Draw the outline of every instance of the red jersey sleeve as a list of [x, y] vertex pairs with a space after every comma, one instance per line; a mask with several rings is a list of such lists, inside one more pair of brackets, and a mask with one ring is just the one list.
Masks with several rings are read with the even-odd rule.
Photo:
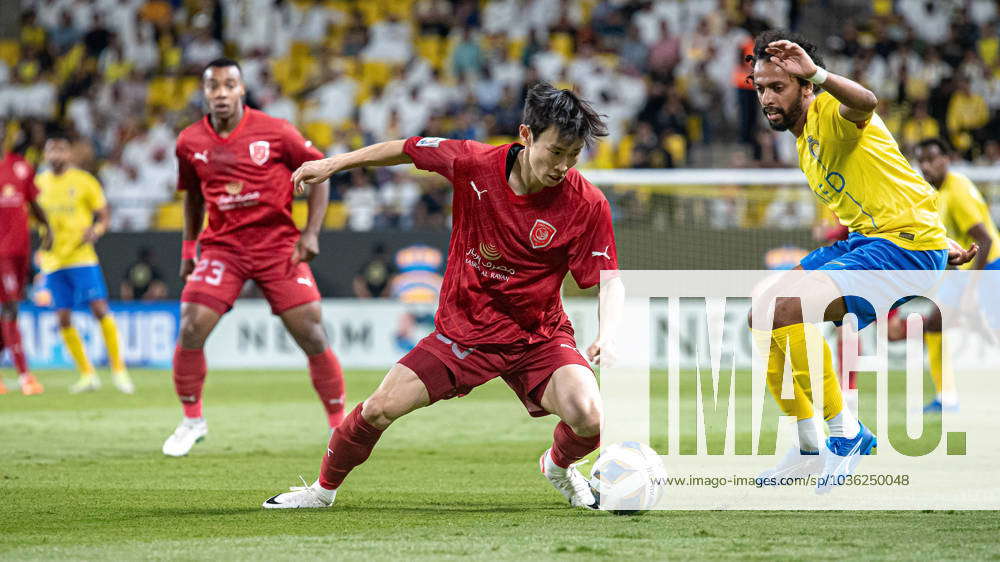
[[600, 274], [601, 270], [618, 270], [617, 254], [610, 207], [608, 201], [602, 199], [599, 204], [595, 204], [588, 212], [579, 235], [570, 248], [569, 257], [569, 268], [578, 285], [584, 289], [591, 287], [599, 283], [601, 279]]
[[461, 140], [453, 140], [436, 137], [411, 137], [404, 143], [404, 153], [411, 157], [415, 166], [420, 169], [437, 173], [451, 181], [453, 176], [454, 163], [457, 157], [470, 153], [473, 149], [473, 141]]
[[178, 164], [178, 174], [177, 191], [200, 190], [200, 182], [195, 169], [179, 142], [175, 149], [175, 153]]
[[293, 171], [299, 168], [303, 163], [324, 158], [324, 154], [314, 147], [311, 141], [306, 140], [300, 132], [290, 123], [285, 121], [282, 135], [284, 143], [284, 160], [288, 168]]
[[37, 200], [38, 194], [38, 189], [35, 180], [35, 170], [30, 165], [25, 162], [24, 164], [28, 170], [28, 174], [24, 181], [25, 191], [25, 199], [29, 202], [33, 202]]

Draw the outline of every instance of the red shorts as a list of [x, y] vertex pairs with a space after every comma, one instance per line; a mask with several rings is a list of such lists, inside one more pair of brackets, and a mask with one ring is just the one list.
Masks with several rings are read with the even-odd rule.
[[187, 279], [181, 297], [181, 301], [197, 303], [208, 307], [221, 315], [231, 309], [246, 280], [252, 280], [259, 286], [270, 305], [273, 314], [278, 315], [296, 306], [320, 300], [320, 295], [310, 268], [304, 261], [293, 265], [291, 261], [292, 251], [276, 252], [271, 256], [249, 255], [238, 255], [234, 253], [210, 248], [202, 252], [194, 271]]
[[26, 256], [16, 256], [10, 257], [0, 256], [0, 303], [15, 302], [20, 302], [23, 298], [25, 285], [28, 277], [29, 267], [29, 258]]
[[578, 365], [591, 369], [589, 363], [577, 349], [572, 328], [567, 322], [558, 329], [551, 339], [539, 343], [516, 345], [485, 345], [469, 348], [454, 342], [436, 330], [420, 341], [399, 363], [413, 370], [425, 385], [430, 398], [430, 403], [468, 394], [472, 389], [500, 376], [516, 394], [533, 418], [548, 415], [541, 405], [541, 399], [551, 375], [559, 368], [566, 365]]

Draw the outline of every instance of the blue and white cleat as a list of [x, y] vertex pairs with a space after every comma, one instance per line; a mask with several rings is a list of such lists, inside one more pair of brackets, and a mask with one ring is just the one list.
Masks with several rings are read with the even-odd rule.
[[784, 457], [775, 467], [760, 473], [758, 477], [762, 486], [782, 486], [792, 484], [799, 479], [820, 474], [824, 467], [823, 455], [818, 452], [801, 451], [798, 446], [792, 446]]
[[934, 414], [940, 414], [944, 412], [952, 413], [956, 413], [959, 411], [959, 407], [957, 403], [950, 404], [946, 405], [942, 403], [940, 399], [936, 399], [924, 406], [923, 413]]
[[827, 450], [824, 455], [824, 467], [817, 484], [816, 493], [821, 494], [827, 493], [837, 486], [844, 484], [846, 477], [853, 474], [863, 455], [871, 455], [877, 446], [877, 438], [865, 425], [859, 422], [860, 430], [857, 436], [851, 439], [840, 437], [829, 437], [826, 442]]

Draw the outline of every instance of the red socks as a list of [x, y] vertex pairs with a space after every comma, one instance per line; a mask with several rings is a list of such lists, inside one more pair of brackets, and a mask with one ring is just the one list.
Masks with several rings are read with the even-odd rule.
[[177, 345], [173, 361], [173, 378], [176, 392], [182, 404], [185, 416], [191, 418], [202, 418], [202, 407], [201, 396], [207, 369], [204, 353], [202, 349], [185, 349]]
[[[10, 350], [13, 363], [19, 375], [28, 375], [28, 367], [26, 359], [21, 343], [21, 337], [16, 320], [5, 320], [0, 323], [0, 332], [2, 332], [2, 340], [5, 347]], [[1, 352], [4, 347], [0, 347]]]
[[598, 448], [600, 441], [600, 434], [590, 437], [582, 437], [578, 435], [564, 422], [560, 421], [553, 432], [554, 440], [551, 450], [552, 461], [559, 467], [567, 468], [574, 463]]
[[372, 450], [383, 432], [369, 424], [361, 415], [363, 403], [346, 416], [341, 424], [334, 432], [329, 442], [327, 454], [323, 458], [319, 482], [322, 487], [329, 490], [338, 488], [351, 470], [365, 461], [370, 455]]
[[336, 429], [344, 418], [344, 381], [342, 369], [337, 358], [329, 347], [324, 352], [308, 357], [309, 371], [312, 383], [323, 404], [327, 414], [330, 427]]

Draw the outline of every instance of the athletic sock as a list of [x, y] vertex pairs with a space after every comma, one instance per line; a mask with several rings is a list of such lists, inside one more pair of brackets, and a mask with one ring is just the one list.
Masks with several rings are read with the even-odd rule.
[[859, 423], [852, 412], [847, 408], [843, 408], [841, 412], [827, 421], [830, 437], [840, 437], [852, 439], [858, 436], [860, 432], [860, 427]]
[[125, 371], [126, 367], [122, 356], [119, 335], [115, 320], [111, 314], [107, 314], [100, 319], [100, 324], [106, 347], [110, 367], [113, 373], [120, 373]]
[[85, 377], [93, 376], [95, 371], [86, 354], [84, 345], [75, 327], [69, 326], [60, 329], [61, 336], [79, 372]]
[[327, 348], [323, 353], [308, 356], [309, 372], [314, 387], [322, 402], [328, 418], [328, 422], [331, 428], [338, 428], [344, 417], [344, 400], [345, 396], [343, 371], [337, 358], [331, 349]]
[[367, 422], [362, 415], [363, 403], [357, 405], [353, 411], [345, 417], [342, 423], [336, 429], [330, 439], [327, 452], [323, 459], [321, 470], [318, 481], [320, 486], [327, 490], [334, 490], [338, 488], [352, 469], [361, 464], [369, 457], [373, 449], [383, 432]]
[[13, 363], [17, 372], [20, 376], [24, 376], [29, 373], [26, 359], [21, 342], [21, 335], [16, 320], [5, 320], [0, 323], [0, 330], [6, 346], [10, 351]]
[[589, 437], [578, 436], [565, 422], [560, 421], [556, 426], [553, 433], [554, 439], [550, 454], [553, 463], [560, 468], [567, 468], [573, 463], [581, 459], [599, 446], [600, 434]]
[[799, 445], [799, 449], [803, 452], [814, 453], [818, 452], [822, 441], [822, 434], [818, 419], [814, 417], [797, 421], [797, 426]]
[[178, 344], [175, 349], [173, 361], [173, 377], [175, 389], [183, 408], [185, 417], [192, 418], [202, 418], [202, 402], [201, 397], [207, 369], [204, 353], [202, 349], [185, 349]]
[[954, 374], [949, 357], [944, 348], [943, 334], [939, 332], [924, 332], [924, 341], [927, 349], [930, 374], [935, 386], [937, 399], [943, 406], [954, 406], [958, 401], [954, 383]]

